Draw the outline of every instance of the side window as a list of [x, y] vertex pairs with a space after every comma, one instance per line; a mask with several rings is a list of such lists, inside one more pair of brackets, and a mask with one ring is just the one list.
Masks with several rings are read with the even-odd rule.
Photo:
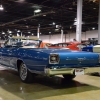
[[22, 43], [20, 41], [22, 40], [14, 39], [8, 39], [4, 44], [5, 47], [11, 47], [19, 45], [19, 43]]
[[62, 44], [58, 44], [58, 46], [62, 47]]
[[65, 43], [61, 45], [64, 47], [69, 46], [67, 45], [69, 44]]
[[68, 43], [67, 46], [72, 45]]

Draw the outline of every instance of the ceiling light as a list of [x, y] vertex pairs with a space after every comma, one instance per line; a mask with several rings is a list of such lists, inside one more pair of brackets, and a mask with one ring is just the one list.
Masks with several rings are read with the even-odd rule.
[[96, 0], [93, 0], [93, 2], [96, 2]]
[[45, 16], [47, 15], [42, 15]]
[[41, 10], [39, 9], [34, 10], [35, 13], [41, 12]]
[[12, 33], [12, 31], [8, 31], [8, 33]]
[[52, 25], [55, 25], [55, 22], [53, 22]]
[[26, 0], [18, 0], [18, 2], [24, 2]]
[[75, 18], [74, 21], [77, 21], [77, 18]]
[[55, 29], [55, 31], [59, 31], [59, 29]]
[[74, 8], [69, 8], [69, 10], [72, 10]]
[[5, 32], [2, 32], [2, 34], [5, 34]]
[[30, 26], [25, 26], [28, 28]]
[[30, 33], [32, 32], [27, 32]]
[[95, 9], [97, 8], [92, 8]]
[[4, 10], [3, 6], [1, 4], [0, 6], [0, 10]]
[[70, 26], [70, 29], [72, 29], [72, 26]]
[[19, 32], [20, 32], [20, 30], [16, 31]]
[[95, 27], [94, 27], [91, 29], [95, 30]]

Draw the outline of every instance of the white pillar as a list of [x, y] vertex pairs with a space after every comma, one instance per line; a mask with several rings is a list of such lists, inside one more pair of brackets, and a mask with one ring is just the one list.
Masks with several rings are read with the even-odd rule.
[[63, 42], [63, 29], [61, 29], [61, 42]]
[[81, 42], [81, 38], [82, 28], [82, 1], [84, 0], [77, 0], [77, 20], [76, 33], [76, 40], [80, 42]]
[[39, 23], [37, 30], [37, 38], [39, 38], [40, 34], [40, 25]]
[[98, 24], [98, 44], [100, 44], [100, 0], [99, 2], [99, 11]]
[[21, 38], [23, 36], [21, 31]]

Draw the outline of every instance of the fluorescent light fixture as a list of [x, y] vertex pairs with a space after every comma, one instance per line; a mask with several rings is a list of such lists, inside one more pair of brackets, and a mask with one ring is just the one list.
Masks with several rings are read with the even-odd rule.
[[39, 9], [34, 10], [35, 13], [38, 13], [42, 11]]
[[0, 6], [0, 10], [4, 10], [3, 6], [1, 4]]

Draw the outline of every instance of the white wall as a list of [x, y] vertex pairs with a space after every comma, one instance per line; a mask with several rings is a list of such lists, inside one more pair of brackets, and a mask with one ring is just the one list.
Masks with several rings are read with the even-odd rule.
[[[59, 34], [55, 34], [57, 35], [40, 35], [40, 39], [41, 39], [46, 42], [55, 43], [61, 42], [61, 35]], [[94, 31], [90, 31], [82, 32], [82, 40], [88, 40], [88, 38], [98, 38], [98, 30], [92, 30]], [[70, 41], [71, 39], [76, 38], [76, 33], [68, 32], [68, 34], [66, 34], [66, 42]], [[65, 34], [63, 37], [63, 42], [65, 42]]]

